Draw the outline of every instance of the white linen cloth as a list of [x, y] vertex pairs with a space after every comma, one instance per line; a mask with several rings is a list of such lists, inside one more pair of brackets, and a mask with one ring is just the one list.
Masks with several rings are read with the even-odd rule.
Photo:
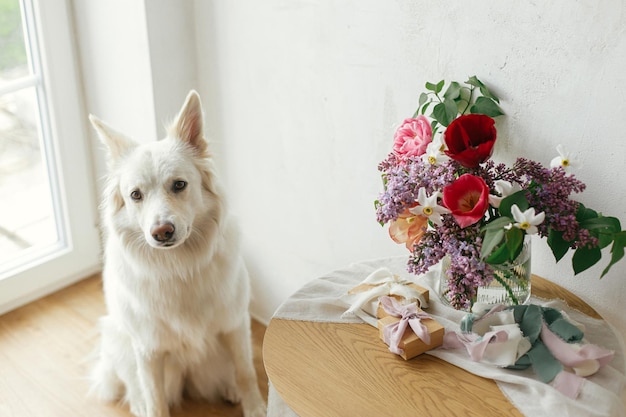
[[[580, 396], [576, 399], [570, 399], [536, 378], [532, 370], [521, 371], [504, 369], [472, 361], [464, 349], [452, 350], [434, 349], [427, 353], [483, 377], [494, 379], [505, 396], [526, 416], [537, 416], [626, 417], [625, 396], [626, 377], [625, 352], [622, 340], [608, 323], [602, 320], [595, 319], [569, 307], [561, 300], [543, 300], [532, 297], [530, 302], [563, 310], [575, 321], [585, 326], [585, 338], [588, 342], [615, 351], [615, 357], [610, 363], [585, 381]], [[355, 263], [344, 269], [334, 271], [310, 282], [286, 300], [275, 312], [274, 317], [282, 319], [344, 323], [363, 323], [359, 317], [342, 316], [348, 307], [344, 295], [377, 269], [384, 267], [403, 278], [412, 281], [430, 290], [430, 305], [426, 311], [449, 331], [460, 332], [459, 324], [465, 313], [451, 308], [440, 301], [437, 294], [439, 271], [435, 270], [419, 277], [406, 273], [406, 257], [394, 257]], [[268, 417], [297, 417], [282, 400], [270, 384], [268, 404]]]

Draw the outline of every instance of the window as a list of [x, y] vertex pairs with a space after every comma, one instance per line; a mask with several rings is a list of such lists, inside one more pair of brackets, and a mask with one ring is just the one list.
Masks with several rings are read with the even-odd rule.
[[99, 267], [94, 185], [90, 168], [87, 138], [78, 85], [67, 4], [62, 0], [0, 0], [0, 287], [0, 313], [22, 304], [96, 271]]

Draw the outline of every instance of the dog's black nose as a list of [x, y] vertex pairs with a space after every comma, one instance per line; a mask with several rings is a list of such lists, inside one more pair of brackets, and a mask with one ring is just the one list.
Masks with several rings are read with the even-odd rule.
[[151, 232], [152, 237], [158, 242], [165, 242], [169, 241], [172, 237], [174, 233], [175, 229], [174, 224], [167, 222], [162, 224], [156, 225], [152, 227]]

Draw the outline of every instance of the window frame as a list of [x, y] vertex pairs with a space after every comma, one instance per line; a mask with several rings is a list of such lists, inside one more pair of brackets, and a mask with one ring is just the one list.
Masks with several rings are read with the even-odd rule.
[[32, 18], [24, 19], [25, 28], [38, 46], [39, 54], [31, 54], [32, 59], [39, 60], [47, 109], [41, 109], [42, 124], [48, 127], [50, 146], [45, 149], [48, 173], [57, 179], [50, 179], [57, 220], [59, 239], [57, 244], [37, 252], [37, 258], [24, 264], [16, 264], [9, 270], [0, 274], [0, 314], [11, 310], [70, 284], [101, 270], [100, 253], [100, 239], [98, 229], [96, 194], [97, 189], [92, 170], [91, 155], [79, 75], [72, 28], [71, 9], [67, 0], [22, 0], [25, 14], [31, 13]]

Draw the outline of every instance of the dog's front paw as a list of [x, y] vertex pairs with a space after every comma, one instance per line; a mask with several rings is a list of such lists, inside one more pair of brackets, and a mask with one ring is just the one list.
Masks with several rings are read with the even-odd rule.
[[133, 415], [137, 417], [170, 417], [169, 407], [161, 408], [157, 407], [149, 411], [144, 402], [142, 401], [136, 401], [131, 403], [130, 404], [130, 410]]
[[232, 404], [239, 404], [241, 401], [241, 397], [240, 392], [238, 388], [235, 384], [227, 384], [219, 388], [219, 393], [222, 399]]
[[90, 389], [89, 394], [95, 396], [98, 400], [109, 403], [115, 402], [121, 398], [123, 393], [123, 386], [121, 383], [113, 382], [109, 383], [100, 381], [93, 383]]
[[145, 404], [141, 401], [131, 401], [130, 403], [129, 401], [130, 410], [131, 414], [132, 414], [136, 417], [147, 417]]

